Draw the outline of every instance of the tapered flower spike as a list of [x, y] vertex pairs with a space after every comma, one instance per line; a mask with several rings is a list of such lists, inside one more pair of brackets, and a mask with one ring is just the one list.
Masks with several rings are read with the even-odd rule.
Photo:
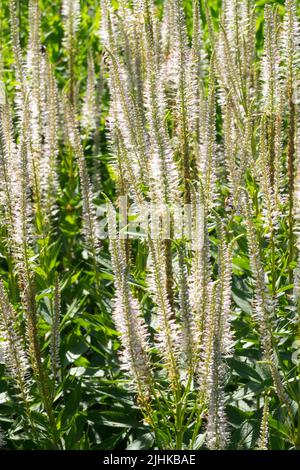
[[206, 441], [207, 447], [211, 450], [221, 450], [225, 449], [229, 441], [229, 435], [227, 421], [225, 411], [225, 401], [223, 385], [224, 379], [224, 373], [221, 355], [219, 348], [218, 339], [217, 335], [214, 339], [213, 353], [211, 371], [209, 381], [209, 397], [208, 418], [206, 434]]
[[28, 158], [29, 162], [28, 169], [30, 177], [30, 184], [33, 189], [33, 193], [36, 206], [36, 213], [40, 212], [39, 202], [41, 193], [40, 180], [40, 173], [39, 168], [42, 157], [42, 101], [41, 97], [42, 83], [42, 79], [41, 75], [42, 71], [41, 63], [42, 59], [40, 31], [40, 12], [37, 0], [30, 0], [29, 7], [29, 39], [26, 69], [26, 77], [28, 81], [28, 91], [29, 123], [28, 127], [29, 135]]
[[42, 119], [42, 128], [43, 136], [42, 155], [39, 166], [40, 176], [40, 199], [41, 211], [45, 222], [50, 222], [50, 218], [54, 211], [58, 192], [58, 146], [58, 92], [53, 70], [45, 51], [42, 60], [42, 111], [41, 115]]
[[151, 392], [151, 369], [149, 359], [149, 340], [146, 325], [141, 312], [138, 302], [131, 293], [128, 278], [128, 269], [124, 245], [124, 240], [121, 240], [116, 230], [116, 214], [110, 202], [107, 207], [111, 259], [114, 273], [115, 293], [114, 320], [117, 328], [121, 335], [121, 342], [122, 346], [121, 357], [122, 366], [129, 375], [134, 389], [138, 395], [138, 399], [141, 404], [146, 403]]
[[284, 63], [283, 64], [283, 68], [284, 84], [287, 90], [289, 99], [293, 99], [295, 105], [298, 101], [298, 97], [297, 95], [299, 88], [300, 56], [300, 46], [299, 42], [300, 34], [300, 25], [297, 13], [297, 2], [294, 0], [285, 0], [285, 6], [286, 10], [283, 23], [281, 43], [281, 52]]
[[178, 282], [179, 292], [180, 315], [182, 323], [182, 348], [184, 356], [189, 372], [193, 373], [195, 366], [194, 357], [195, 359], [195, 350], [196, 346], [195, 341], [195, 325], [190, 300], [190, 294], [188, 286], [188, 275], [186, 261], [184, 258], [184, 251], [183, 247], [179, 247], [178, 253], [179, 271], [179, 278]]
[[207, 296], [205, 308], [205, 323], [203, 329], [202, 339], [200, 347], [200, 351], [198, 359], [199, 363], [200, 375], [198, 372], [199, 390], [200, 400], [206, 403], [209, 401], [209, 382], [214, 362], [214, 340], [217, 333], [216, 328], [217, 324], [216, 320], [218, 307], [217, 302], [217, 291], [218, 283], [211, 281], [207, 287]]
[[189, 86], [191, 90], [191, 96], [189, 106], [189, 115], [190, 129], [193, 140], [193, 150], [195, 154], [195, 165], [197, 165], [199, 158], [199, 145], [203, 137], [205, 129], [205, 122], [206, 108], [205, 95], [204, 76], [206, 75], [208, 67], [206, 53], [203, 44], [203, 34], [199, 6], [199, 0], [193, 0], [193, 28], [192, 45], [189, 60]]
[[97, 124], [96, 98], [96, 84], [95, 67], [93, 55], [92, 50], [89, 50], [88, 57], [87, 74], [87, 78], [86, 91], [83, 103], [82, 112], [82, 118], [81, 120], [83, 128], [89, 133], [95, 129]]
[[101, 0], [101, 12], [100, 35], [102, 44], [108, 48], [112, 53], [117, 54], [118, 50], [117, 39], [119, 34], [116, 25], [116, 21], [115, 16], [112, 10], [110, 0]]
[[9, 229], [13, 227], [14, 222], [13, 217], [12, 185], [12, 174], [14, 162], [16, 156], [17, 148], [13, 136], [12, 123], [10, 113], [9, 104], [0, 106], [0, 133], [1, 149], [0, 153], [1, 169], [1, 175], [3, 183], [1, 190], [1, 203], [4, 208], [5, 214], [5, 221]]
[[207, 207], [202, 187], [201, 185], [192, 192], [192, 249], [193, 255], [192, 259], [191, 272], [189, 279], [190, 300], [195, 324], [195, 357], [197, 358], [202, 347], [205, 324], [206, 310], [208, 302], [209, 286], [212, 274], [209, 254], [210, 252], [209, 241], [207, 227]]
[[29, 198], [29, 160], [28, 151], [30, 143], [28, 127], [30, 122], [30, 113], [27, 100], [24, 104], [24, 109], [20, 140], [14, 160], [11, 169], [12, 208], [14, 223], [11, 230], [12, 242], [12, 248], [13, 255], [17, 264], [17, 268], [21, 276], [25, 275], [28, 280], [31, 275], [28, 260], [29, 254], [32, 244], [33, 235], [32, 218], [33, 211], [31, 202]]
[[219, 331], [219, 336], [220, 352], [224, 357], [232, 355], [233, 345], [233, 334], [231, 324], [232, 319], [231, 314], [231, 295], [232, 273], [232, 257], [233, 243], [226, 243], [225, 230], [224, 225], [222, 221], [219, 221], [219, 243], [220, 241], [219, 250], [219, 274], [220, 284], [219, 288], [220, 302], [220, 314], [218, 327]]
[[258, 444], [258, 449], [261, 450], [268, 450], [269, 436], [269, 403], [268, 396], [266, 396], [264, 400], [264, 403], [263, 412], [260, 430], [260, 434]]
[[200, 176], [206, 196], [206, 201], [208, 209], [213, 207], [216, 190], [215, 186], [217, 169], [216, 166], [216, 132], [215, 125], [216, 109], [215, 111], [216, 104], [215, 87], [216, 85], [215, 80], [215, 76], [213, 67], [213, 63], [211, 63], [210, 74], [210, 81], [205, 120], [205, 131], [202, 142], [200, 145], [200, 151], [199, 166]]
[[25, 73], [21, 47], [20, 45], [18, 20], [16, 10], [16, 4], [15, 0], [9, 0], [10, 22], [10, 28], [11, 32], [12, 46], [14, 57], [14, 64], [16, 76], [17, 85], [16, 86], [16, 98], [15, 98], [18, 117], [19, 117], [20, 121], [22, 120], [23, 104], [26, 99], [27, 90], [26, 77]]
[[269, 110], [271, 114], [278, 109], [280, 105], [281, 97], [280, 66], [280, 58], [278, 44], [278, 27], [277, 22], [278, 18], [270, 5], [266, 5], [264, 10], [265, 14], [265, 29], [264, 52], [262, 63], [263, 100], [263, 105], [265, 110]]
[[268, 117], [263, 114], [261, 121], [259, 153], [258, 163], [257, 161], [261, 192], [263, 197], [263, 204], [262, 213], [266, 236], [274, 243], [274, 234], [278, 224], [279, 209], [276, 202], [274, 187], [274, 157], [272, 145], [266, 140], [269, 136], [268, 131]]
[[[29, 8], [29, 36], [27, 53], [26, 70], [26, 76], [31, 78], [31, 87], [35, 89], [32, 95], [36, 94], [35, 99], [39, 100], [39, 95], [41, 88], [40, 77], [42, 52], [41, 54], [41, 36], [40, 29], [41, 13], [39, 7], [39, 2], [36, 0], [30, 0], [28, 10]], [[39, 106], [41, 102], [37, 102], [37, 106]], [[39, 109], [36, 111], [40, 111]]]
[[238, 136], [239, 134], [235, 126], [234, 115], [233, 111], [228, 101], [223, 107], [224, 131], [224, 153], [228, 184], [230, 189], [232, 199], [234, 207], [237, 207], [240, 197], [240, 188], [243, 178], [243, 169], [241, 165], [239, 165], [239, 141]]
[[4, 353], [5, 362], [7, 366], [8, 370], [14, 381], [21, 399], [27, 404], [28, 400], [28, 386], [29, 362], [23, 347], [22, 340], [17, 330], [17, 314], [8, 299], [2, 282], [0, 279], [0, 333], [3, 338], [4, 336], [4, 342], [2, 346]]
[[95, 86], [95, 128], [93, 138], [94, 145], [93, 154], [93, 171], [92, 182], [95, 187], [101, 187], [101, 163], [99, 157], [101, 153], [101, 144], [102, 136], [101, 138], [100, 118], [102, 113], [103, 105], [103, 99], [104, 91], [106, 88], [106, 80], [104, 74], [105, 67], [104, 64], [103, 55], [102, 53], [96, 56], [95, 61], [98, 65], [99, 69], [97, 76], [95, 77], [96, 81]]
[[179, 151], [183, 185], [184, 197], [184, 203], [190, 204], [190, 189], [191, 169], [192, 165], [190, 148], [191, 144], [190, 137], [190, 125], [188, 119], [188, 111], [191, 105], [191, 96], [189, 88], [189, 79], [188, 75], [189, 57], [187, 42], [187, 34], [183, 6], [181, 0], [172, 0], [174, 5], [174, 33], [175, 35], [172, 56], [171, 70], [172, 70], [176, 93], [175, 108], [177, 127], [177, 132], [179, 144]]
[[67, 54], [68, 58], [69, 76], [70, 83], [69, 84], [69, 97], [70, 103], [74, 106], [76, 105], [77, 95], [75, 80], [75, 72], [77, 33], [80, 21], [80, 0], [63, 0], [62, 6], [62, 10], [63, 22], [65, 33], [64, 40]]
[[178, 391], [178, 385], [179, 375], [178, 362], [180, 351], [181, 337], [178, 325], [175, 320], [174, 312], [172, 310], [167, 292], [167, 282], [165, 254], [165, 247], [160, 238], [152, 240], [150, 236], [148, 239], [150, 260], [150, 272], [148, 278], [152, 298], [156, 306], [156, 310], [158, 322], [158, 331], [156, 335], [156, 341], [163, 361], [165, 365], [169, 380], [173, 391]]

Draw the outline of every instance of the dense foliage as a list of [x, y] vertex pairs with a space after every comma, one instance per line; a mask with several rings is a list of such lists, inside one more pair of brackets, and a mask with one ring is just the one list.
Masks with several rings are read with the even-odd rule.
[[0, 17], [0, 420], [2, 447], [13, 449], [300, 449], [300, 238], [300, 136], [299, 132], [300, 24], [297, 0], [272, 2], [248, 0], [166, 0], [98, 1], [1, 0]]

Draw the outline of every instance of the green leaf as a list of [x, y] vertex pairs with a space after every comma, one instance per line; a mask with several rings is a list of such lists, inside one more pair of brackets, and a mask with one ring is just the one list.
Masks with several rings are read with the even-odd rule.
[[69, 396], [65, 399], [65, 406], [61, 415], [61, 423], [62, 427], [64, 427], [71, 421], [76, 417], [76, 414], [80, 406], [81, 398], [81, 383], [76, 381], [73, 389]]
[[204, 444], [206, 436], [206, 433], [202, 433], [204, 434], [199, 434], [196, 439], [193, 445], [193, 450], [198, 450], [202, 448]]
[[131, 413], [128, 409], [124, 409], [124, 411], [114, 411], [90, 412], [88, 415], [90, 420], [99, 424], [110, 427], [131, 428], [136, 428], [142, 426], [138, 419], [138, 414], [131, 411]]
[[263, 381], [263, 378], [258, 374], [254, 368], [250, 366], [245, 362], [233, 358], [229, 358], [227, 362], [234, 371], [241, 377], [247, 378], [248, 380], [252, 379], [260, 383]]
[[127, 446], [126, 450], [136, 450], [151, 449], [154, 443], [154, 437], [153, 433], [149, 432], [143, 434], [136, 439], [130, 444]]
[[246, 296], [243, 296], [243, 299], [240, 295], [240, 290], [238, 295], [234, 292], [232, 292], [232, 296], [234, 301], [239, 308], [245, 313], [252, 315], [252, 308], [250, 303], [246, 300]]

